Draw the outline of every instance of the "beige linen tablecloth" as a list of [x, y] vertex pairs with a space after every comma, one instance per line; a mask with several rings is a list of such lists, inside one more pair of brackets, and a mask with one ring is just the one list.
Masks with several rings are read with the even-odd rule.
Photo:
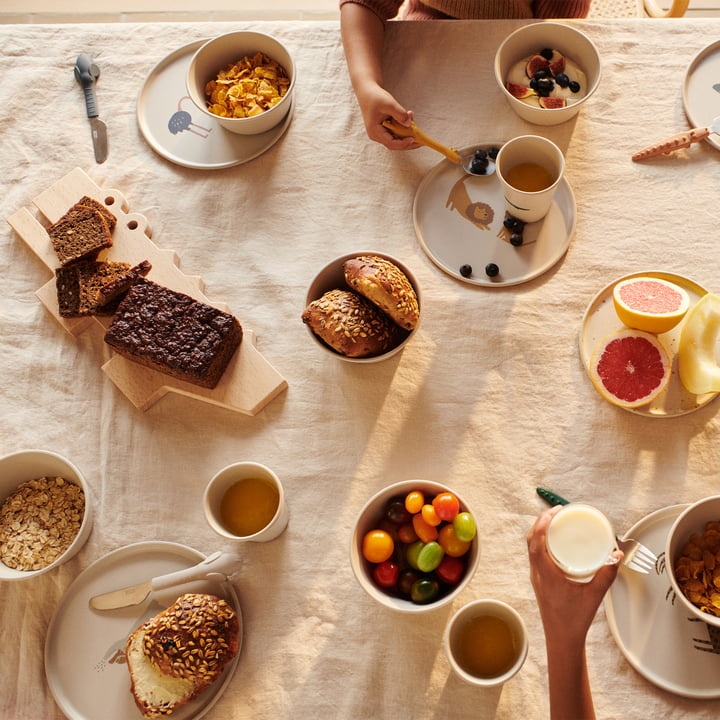
[[[42, 652], [49, 621], [71, 582], [89, 563], [126, 544], [155, 539], [184, 543], [205, 553], [227, 548], [206, 525], [200, 504], [206, 482], [224, 464], [251, 459], [272, 466], [284, 484], [291, 515], [288, 530], [275, 542], [242, 547], [243, 567], [235, 581], [245, 621], [244, 643], [235, 676], [207, 718], [369, 718], [544, 718], [548, 711], [543, 636], [528, 573], [525, 536], [541, 506], [534, 489], [540, 484], [605, 509], [620, 533], [655, 509], [716, 493], [720, 474], [718, 403], [677, 419], [644, 418], [613, 407], [595, 392], [578, 357], [578, 336], [584, 311], [595, 293], [624, 273], [652, 269], [681, 273], [716, 291], [720, 176], [717, 151], [704, 143], [672, 158], [633, 165], [631, 151], [687, 127], [680, 95], [684, 72], [694, 54], [720, 36], [720, 22], [706, 20], [576, 22], [599, 46], [604, 64], [601, 86], [574, 122], [551, 128], [530, 127], [513, 114], [494, 83], [491, 59], [516, 22], [393, 24], [387, 36], [386, 81], [429, 134], [456, 147], [540, 131], [562, 146], [577, 204], [577, 229], [563, 262], [532, 282], [504, 289], [477, 288], [452, 280], [429, 261], [415, 235], [411, 209], [416, 188], [440, 157], [428, 149], [393, 154], [366, 139], [347, 75], [338, 28], [334, 23], [247, 23], [286, 41], [297, 61], [296, 115], [283, 139], [255, 161], [223, 170], [190, 170], [168, 162], [150, 149], [137, 127], [135, 98], [152, 67], [177, 47], [239, 27], [225, 23], [0, 27], [2, 218], [9, 216], [78, 165], [100, 186], [120, 189], [133, 211], [147, 216], [157, 245], [177, 251], [183, 271], [204, 278], [207, 297], [226, 304], [257, 335], [259, 351], [288, 380], [289, 388], [253, 418], [175, 395], [142, 412], [135, 409], [99, 369], [110, 353], [95, 330], [73, 338], [56, 323], [34, 295], [50, 274], [6, 224], [0, 232], [3, 411], [0, 420], [0, 452], [36, 447], [58, 451], [73, 460], [90, 479], [96, 520], [89, 542], [73, 561], [32, 581], [0, 584], [0, 717], [18, 720], [62, 718], [45, 681]], [[411, 617], [384, 610], [363, 593], [349, 569], [349, 541], [356, 514], [369, 496], [389, 483], [414, 477], [444, 481], [466, 496], [477, 511], [482, 552], [478, 573], [450, 608]], [[318, 351], [300, 320], [307, 286], [318, 269], [335, 256], [372, 248], [400, 257], [417, 275], [424, 297], [422, 326], [402, 355], [367, 367], [342, 363]], [[441, 648], [442, 633], [453, 610], [479, 597], [493, 597], [512, 603], [528, 623], [531, 650], [522, 672], [502, 689], [474, 690], [452, 675]], [[717, 717], [718, 701], [684, 699], [656, 687], [631, 668], [614, 642], [602, 608], [587, 640], [590, 672], [599, 718]], [[101, 166], [93, 158], [84, 104], [71, 67], [80, 52], [90, 52], [102, 71], [97, 90], [100, 113], [108, 125], [110, 155]]]

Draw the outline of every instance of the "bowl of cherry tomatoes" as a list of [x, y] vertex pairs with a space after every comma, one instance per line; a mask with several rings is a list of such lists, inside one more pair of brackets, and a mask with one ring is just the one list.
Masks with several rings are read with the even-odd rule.
[[388, 608], [404, 612], [417, 613], [444, 606], [453, 600], [469, 582], [478, 565], [480, 553], [475, 516], [463, 498], [447, 486], [429, 480], [407, 480], [390, 485], [370, 498], [358, 514], [350, 545], [351, 565], [357, 581], [370, 596]]

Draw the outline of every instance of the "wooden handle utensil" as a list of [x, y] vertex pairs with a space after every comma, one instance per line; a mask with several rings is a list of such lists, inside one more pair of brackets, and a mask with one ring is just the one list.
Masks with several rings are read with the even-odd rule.
[[460, 156], [456, 150], [445, 146], [429, 137], [412, 122], [410, 126], [401, 125], [392, 119], [386, 119], [382, 124], [395, 135], [402, 138], [407, 137], [413, 137], [418, 144], [428, 147], [442, 154], [452, 162], [456, 164], [460, 164], [461, 160]]
[[710, 126], [703, 128], [695, 128], [679, 133], [648, 146], [632, 155], [632, 160], [636, 161], [663, 154], [667, 154], [678, 149], [690, 147], [692, 143], [697, 142], [706, 138], [711, 134], [720, 130], [720, 117], [714, 119]]

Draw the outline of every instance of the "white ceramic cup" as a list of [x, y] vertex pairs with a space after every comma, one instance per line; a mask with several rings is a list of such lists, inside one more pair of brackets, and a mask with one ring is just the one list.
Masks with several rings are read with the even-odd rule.
[[[447, 624], [443, 640], [444, 651], [453, 670], [460, 678], [473, 685], [483, 687], [491, 687], [501, 685], [516, 675], [523, 665], [528, 653], [528, 640], [526, 626], [521, 616], [510, 606], [502, 601], [491, 599], [480, 599], [465, 605], [456, 612]], [[463, 661], [463, 643], [469, 642], [468, 623], [484, 621], [478, 619], [487, 616], [505, 621], [505, 628], [510, 631], [513, 659], [509, 667], [495, 676], [483, 677], [474, 673], [467, 663]]]
[[[496, 158], [496, 172], [504, 194], [507, 213], [525, 222], [534, 222], [542, 219], [549, 212], [556, 191], [563, 178], [565, 167], [565, 161], [561, 150], [551, 141], [541, 136], [525, 135], [514, 138], [503, 144]], [[554, 182], [541, 190], [529, 191], [513, 186], [508, 180], [509, 173], [521, 163], [530, 163], [542, 166], [551, 176]]]
[[546, 543], [549, 554], [555, 563], [565, 574], [568, 579], [578, 582], [589, 582], [602, 566], [616, 562], [612, 555], [616, 545], [614, 531], [607, 517], [598, 509], [590, 505], [582, 503], [569, 503], [553, 516], [547, 528]]
[[[208, 524], [222, 537], [230, 540], [244, 542], [265, 542], [275, 539], [284, 531], [287, 526], [289, 518], [288, 508], [285, 502], [283, 486], [274, 472], [264, 465], [253, 462], [238, 462], [222, 469], [213, 477], [207, 486], [204, 495], [204, 510]], [[223, 524], [221, 514], [221, 503], [226, 492], [237, 482], [249, 478], [257, 478], [267, 481], [277, 489], [279, 497], [276, 512], [270, 521], [261, 529], [250, 535], [238, 535], [233, 533]]]

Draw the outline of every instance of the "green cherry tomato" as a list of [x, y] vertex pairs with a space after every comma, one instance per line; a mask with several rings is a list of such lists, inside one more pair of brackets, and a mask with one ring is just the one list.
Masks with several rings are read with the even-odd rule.
[[442, 492], [433, 499], [432, 504], [438, 516], [442, 521], [451, 522], [458, 513], [460, 508], [458, 499], [452, 492]]
[[445, 555], [438, 566], [436, 572], [439, 579], [444, 583], [449, 585], [453, 585], [457, 584], [464, 574], [465, 566], [464, 562], [459, 558]]
[[438, 542], [432, 541], [423, 545], [418, 554], [416, 560], [418, 569], [423, 572], [431, 572], [438, 567], [444, 555], [444, 551]]
[[476, 536], [476, 525], [473, 516], [468, 512], [461, 512], [456, 515], [453, 521], [453, 527], [457, 538], [462, 541], [469, 542]]
[[411, 568], [417, 570], [419, 569], [418, 562], [418, 558], [425, 544], [420, 540], [417, 541], [408, 546], [406, 552], [406, 559]]
[[420, 578], [413, 584], [410, 595], [413, 602], [420, 604], [428, 603], [434, 600], [439, 594], [439, 584], [436, 580], [429, 578]]
[[384, 588], [389, 588], [394, 587], [397, 583], [399, 575], [399, 569], [397, 565], [389, 560], [376, 565], [373, 569], [373, 578], [378, 585]]

